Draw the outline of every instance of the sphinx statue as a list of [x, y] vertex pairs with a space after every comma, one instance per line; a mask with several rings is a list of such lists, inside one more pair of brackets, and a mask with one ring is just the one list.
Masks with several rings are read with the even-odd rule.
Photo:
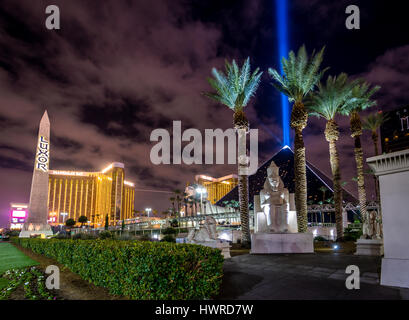
[[290, 227], [288, 223], [288, 217], [290, 202], [290, 197], [288, 189], [284, 188], [284, 184], [279, 175], [279, 169], [272, 160], [271, 164], [267, 170], [267, 177], [259, 196], [255, 196], [254, 202], [255, 204], [256, 224], [255, 233], [262, 233], [268, 232], [277, 233], [285, 233], [290, 232]]
[[206, 216], [205, 221], [205, 222], [198, 230], [192, 229], [189, 233], [187, 239], [188, 243], [195, 243], [207, 241], [217, 241], [216, 221], [213, 217], [209, 216]]
[[229, 244], [218, 239], [218, 236], [216, 228], [216, 220], [210, 216], [206, 216], [204, 224], [201, 225], [199, 229], [194, 229], [190, 230], [186, 240], [187, 243], [203, 245], [206, 246], [220, 249], [222, 254], [225, 259], [230, 257], [230, 246]]
[[297, 253], [314, 253], [313, 238], [313, 233], [298, 233], [298, 229], [296, 211], [295, 207], [294, 194], [289, 192], [285, 187], [283, 182], [279, 175], [279, 169], [273, 161], [267, 169], [267, 176], [260, 194], [254, 196], [255, 229], [252, 235], [251, 250], [251, 254]]

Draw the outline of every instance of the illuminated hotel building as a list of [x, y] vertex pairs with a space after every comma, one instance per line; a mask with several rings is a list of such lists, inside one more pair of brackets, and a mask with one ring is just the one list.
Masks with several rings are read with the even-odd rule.
[[11, 203], [10, 206], [10, 219], [9, 228], [12, 230], [21, 230], [22, 227], [27, 218], [28, 204], [24, 203]]
[[196, 182], [206, 188], [207, 192], [207, 199], [213, 204], [214, 204], [234, 188], [238, 183], [238, 178], [236, 174], [232, 174], [222, 177], [218, 178], [214, 178], [209, 176], [203, 175], [199, 175], [195, 176]]
[[104, 227], [107, 214], [110, 225], [116, 225], [120, 220], [125, 219], [133, 218], [135, 192], [133, 183], [126, 181], [124, 167], [122, 163], [114, 162], [100, 172], [86, 172], [55, 170], [49, 170], [49, 186], [48, 195], [49, 223], [54, 224], [64, 223], [68, 219], [73, 219], [78, 223], [79, 216], [86, 216], [92, 225], [96, 227]]

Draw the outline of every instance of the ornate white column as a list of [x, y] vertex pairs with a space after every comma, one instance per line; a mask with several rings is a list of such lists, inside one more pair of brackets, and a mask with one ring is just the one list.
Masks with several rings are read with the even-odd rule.
[[379, 178], [381, 203], [383, 226], [384, 250], [384, 257], [382, 261], [381, 280], [381, 284], [384, 285], [409, 288], [409, 150], [405, 150], [366, 159], [368, 164]]

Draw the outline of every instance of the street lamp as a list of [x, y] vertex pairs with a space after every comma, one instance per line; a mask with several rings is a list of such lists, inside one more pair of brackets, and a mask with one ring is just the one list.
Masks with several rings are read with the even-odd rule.
[[199, 188], [196, 188], [196, 193], [197, 191], [200, 195], [201, 203], [201, 213], [203, 213], [203, 194], [206, 194], [207, 192], [206, 188], [201, 187], [197, 187]]
[[151, 216], [149, 215], [152, 210], [151, 208], [146, 208], [145, 210], [148, 214], [148, 218]]
[[63, 225], [65, 221], [65, 217], [69, 214], [65, 212], [62, 212], [59, 214], [63, 216]]

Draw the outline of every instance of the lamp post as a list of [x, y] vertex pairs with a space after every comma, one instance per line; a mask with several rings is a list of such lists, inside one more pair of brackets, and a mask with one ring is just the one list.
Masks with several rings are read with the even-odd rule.
[[148, 214], [148, 218], [151, 216], [149, 215], [152, 210], [151, 208], [146, 208], [145, 210]]
[[69, 214], [65, 212], [62, 212], [59, 214], [63, 216], [63, 220], [62, 222], [64, 225], [65, 219], [65, 217]]
[[62, 226], [61, 224], [60, 229], [61, 227], [60, 231], [62, 231], [63, 225], [64, 227], [65, 217], [69, 214], [65, 212], [62, 212], [59, 214], [63, 216]]
[[206, 189], [202, 187], [198, 187], [197, 189], [196, 187], [196, 191], [200, 194], [201, 205], [200, 203], [201, 207], [201, 214], [203, 214], [203, 193], [204, 195], [207, 191]]

